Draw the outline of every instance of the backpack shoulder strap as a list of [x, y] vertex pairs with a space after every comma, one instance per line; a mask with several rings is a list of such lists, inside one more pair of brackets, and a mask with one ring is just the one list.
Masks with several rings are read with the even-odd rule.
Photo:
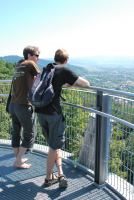
[[48, 64], [44, 67], [43, 68], [41, 75], [41, 80], [43, 76], [46, 72], [50, 72], [52, 68], [53, 69], [54, 69], [55, 72], [55, 67], [54, 63], [50, 63]]

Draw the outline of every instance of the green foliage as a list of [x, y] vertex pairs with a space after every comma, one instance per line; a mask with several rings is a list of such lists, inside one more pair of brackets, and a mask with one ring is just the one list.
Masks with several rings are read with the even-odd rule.
[[112, 114], [117, 117], [125, 120], [132, 123], [134, 122], [134, 106], [132, 101], [126, 101], [122, 99], [123, 100], [119, 99], [118, 100], [118, 101], [115, 100], [112, 104]]
[[[89, 119], [89, 112], [77, 107], [66, 105], [64, 105], [63, 108], [63, 112], [65, 117], [66, 123], [66, 135], [65, 150], [71, 152], [73, 155], [73, 159], [76, 160], [78, 159], [81, 146], [83, 140], [84, 132], [87, 126], [87, 123]], [[81, 105], [82, 107], [85, 103], [85, 97], [82, 92], [78, 92], [75, 90], [72, 92], [68, 90], [64, 90], [63, 94], [65, 98], [67, 103], [72, 103], [76, 105]], [[89, 100], [88, 98], [88, 102], [89, 104]]]
[[7, 62], [0, 60], [0, 80], [9, 79], [11, 79], [13, 75], [14, 69], [14, 64], [12, 63]]
[[[127, 165], [129, 169], [134, 169], [134, 131], [130, 133], [128, 137], [125, 141], [126, 145], [126, 150], [124, 152], [124, 159], [125, 157], [124, 162], [126, 167]], [[128, 180], [129, 182], [133, 182], [134, 180], [134, 178], [131, 172], [132, 171], [129, 171], [128, 176]]]
[[131, 128], [130, 130], [126, 130], [128, 131], [126, 135], [125, 130], [125, 128], [120, 124], [114, 124], [110, 146], [110, 156], [109, 165], [110, 171], [116, 174], [121, 177], [126, 179], [128, 182], [133, 183], [133, 174], [131, 173], [131, 169], [132, 171], [134, 167], [134, 132], [131, 132]]
[[10, 134], [11, 120], [9, 114], [5, 112], [5, 100], [6, 100], [4, 97], [2, 100], [1, 98], [0, 109], [0, 139], [8, 139], [10, 138]]
[[127, 177], [127, 173], [125, 170], [124, 172], [121, 170], [123, 165], [122, 156], [122, 152], [125, 147], [125, 141], [123, 142], [120, 140], [113, 139], [111, 144], [110, 147], [110, 157], [113, 158], [109, 161], [110, 171], [115, 173], [121, 177], [127, 178], [125, 177]]

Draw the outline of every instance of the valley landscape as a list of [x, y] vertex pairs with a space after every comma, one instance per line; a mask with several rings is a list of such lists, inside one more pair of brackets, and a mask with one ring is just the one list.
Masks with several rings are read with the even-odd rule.
[[[87, 79], [91, 82], [92, 86], [108, 88], [113, 89], [126, 91], [134, 93], [134, 59], [132, 58], [101, 58], [95, 57], [93, 58], [84, 58], [82, 59], [78, 58], [74, 59], [70, 59], [68, 66], [68, 67], [74, 71], [79, 75]], [[11, 55], [9, 56], [0, 57], [0, 60], [3, 61], [11, 63], [16, 63], [22, 57], [18, 56]], [[53, 62], [53, 60], [51, 59], [39, 59], [38, 63], [40, 67], [41, 68], [47, 65], [49, 62]]]

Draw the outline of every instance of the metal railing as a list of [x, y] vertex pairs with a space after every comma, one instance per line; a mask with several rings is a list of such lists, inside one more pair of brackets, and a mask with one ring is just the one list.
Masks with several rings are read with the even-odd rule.
[[[75, 166], [80, 166], [89, 171], [94, 178], [95, 183], [101, 186], [106, 183], [113, 189], [118, 192], [127, 199], [134, 199], [134, 94], [129, 92], [125, 92], [102, 88], [91, 87], [89, 90], [82, 90], [74, 88], [64, 88], [61, 95], [67, 100], [63, 103], [62, 101], [63, 111], [66, 121], [66, 141], [63, 150], [63, 157], [67, 154], [68, 159], [72, 161]], [[2, 95], [8, 93], [10, 86], [9, 82], [3, 82], [0, 86], [0, 103], [0, 119], [1, 123], [0, 130], [0, 139], [10, 139], [10, 128], [11, 122], [9, 116], [5, 111], [5, 106], [7, 95]], [[42, 132], [37, 119], [36, 128], [37, 131], [36, 144], [40, 144], [40, 148], [44, 148], [47, 144], [42, 134]]]

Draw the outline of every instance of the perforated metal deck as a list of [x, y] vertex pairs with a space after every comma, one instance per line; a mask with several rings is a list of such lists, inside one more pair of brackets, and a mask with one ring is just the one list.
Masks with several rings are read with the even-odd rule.
[[68, 164], [64, 162], [63, 165], [64, 172], [68, 179], [69, 184], [67, 189], [63, 190], [58, 188], [58, 183], [48, 188], [44, 188], [41, 186], [44, 180], [46, 172], [45, 165], [46, 167], [46, 160], [47, 156], [42, 154], [38, 154], [34, 152], [26, 155], [32, 165], [32, 168], [23, 170], [16, 169], [12, 166], [14, 159], [14, 157], [12, 149], [8, 147], [2, 146], [0, 149], [0, 200], [70, 200], [74, 199], [81, 200], [89, 199], [96, 200], [116, 200], [123, 199], [118, 197], [110, 190], [106, 187], [100, 189], [95, 186], [91, 177], [83, 171]]

